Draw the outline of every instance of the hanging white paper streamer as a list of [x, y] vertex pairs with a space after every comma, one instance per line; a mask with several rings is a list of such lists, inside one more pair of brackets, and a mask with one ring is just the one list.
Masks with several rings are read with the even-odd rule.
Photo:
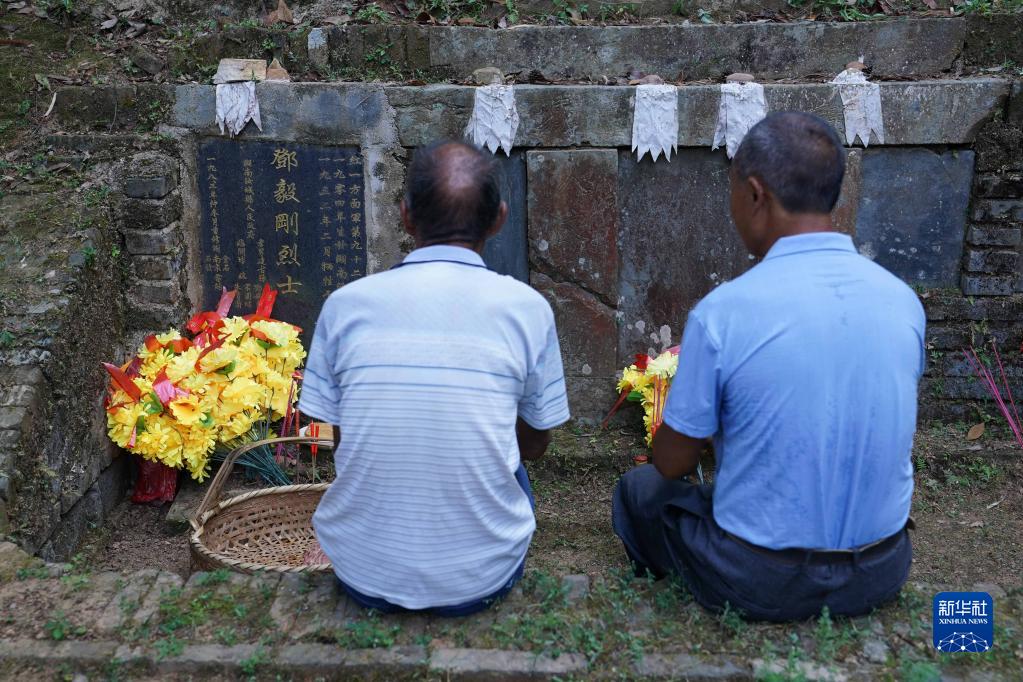
[[258, 101], [256, 96], [255, 83], [251, 81], [220, 84], [216, 85], [216, 122], [219, 126], [222, 134], [226, 131], [232, 137], [238, 135], [244, 128], [250, 119], [262, 131]]
[[762, 85], [754, 82], [728, 82], [721, 85], [721, 97], [719, 107], [717, 126], [714, 137], [712, 149], [717, 149], [724, 143], [728, 158], [733, 158], [742, 140], [750, 128], [766, 116], [767, 108]]
[[872, 131], [876, 137], [876, 141], [884, 144], [885, 136], [880, 97], [880, 89], [878, 84], [868, 82], [865, 75], [860, 69], [847, 69], [839, 74], [832, 82], [837, 85], [843, 103], [846, 139], [848, 145], [853, 145], [857, 135], [865, 148], [869, 144]]
[[495, 154], [502, 148], [509, 157], [512, 148], [519, 123], [514, 94], [514, 85], [491, 84], [476, 88], [474, 106], [465, 134], [466, 138], [479, 147], [485, 147]]
[[632, 139], [632, 151], [637, 152], [637, 161], [642, 159], [649, 152], [654, 163], [662, 152], [669, 163], [671, 152], [677, 151], [678, 137], [678, 93], [675, 85], [657, 84], [641, 84], [636, 87]]

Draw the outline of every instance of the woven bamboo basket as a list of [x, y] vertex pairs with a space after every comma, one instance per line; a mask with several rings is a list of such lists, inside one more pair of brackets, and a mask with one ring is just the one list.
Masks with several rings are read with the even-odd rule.
[[319, 438], [299, 437], [285, 437], [252, 442], [230, 452], [217, 473], [190, 523], [193, 529], [190, 539], [190, 551], [194, 570], [226, 569], [247, 574], [263, 571], [286, 573], [326, 573], [332, 570], [330, 563], [305, 565], [304, 556], [317, 545], [312, 524], [312, 516], [325, 490], [330, 486], [326, 483], [279, 486], [253, 491], [217, 502], [236, 460], [247, 451], [261, 446], [282, 443], [300, 443], [331, 447], [334, 443]]

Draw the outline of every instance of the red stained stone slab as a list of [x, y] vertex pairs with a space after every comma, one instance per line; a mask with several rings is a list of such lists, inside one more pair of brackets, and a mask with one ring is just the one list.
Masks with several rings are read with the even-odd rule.
[[528, 179], [528, 208], [530, 255], [536, 269], [550, 273], [555, 280], [574, 282], [612, 304], [617, 297], [619, 265], [617, 241], [618, 237], [618, 156], [615, 150], [575, 150], [547, 151], [529, 151], [527, 157]]

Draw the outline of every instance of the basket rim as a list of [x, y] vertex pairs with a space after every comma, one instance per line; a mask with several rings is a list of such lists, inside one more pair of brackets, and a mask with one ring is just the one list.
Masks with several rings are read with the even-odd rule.
[[250, 571], [271, 571], [285, 573], [325, 572], [334, 570], [331, 563], [294, 566], [271, 564], [263, 564], [241, 561], [224, 554], [212, 551], [203, 544], [202, 537], [207, 522], [218, 514], [237, 504], [257, 497], [315, 490], [325, 491], [330, 487], [331, 483], [316, 483], [269, 487], [255, 490], [223, 500], [214, 507], [203, 514], [198, 520], [199, 527], [190, 534], [189, 543], [192, 549], [209, 561], [226, 565], [233, 568]]

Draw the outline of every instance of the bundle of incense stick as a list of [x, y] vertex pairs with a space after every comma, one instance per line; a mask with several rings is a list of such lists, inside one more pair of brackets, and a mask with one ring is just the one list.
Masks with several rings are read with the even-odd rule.
[[979, 378], [985, 386], [997, 405], [1012, 431], [1018, 445], [1023, 449], [1023, 433], [1018, 412], [996, 344], [992, 339], [991, 344], [1000, 378], [1005, 391], [1004, 397], [990, 369], [982, 362], [975, 348], [971, 345], [970, 352], [966, 354]]

